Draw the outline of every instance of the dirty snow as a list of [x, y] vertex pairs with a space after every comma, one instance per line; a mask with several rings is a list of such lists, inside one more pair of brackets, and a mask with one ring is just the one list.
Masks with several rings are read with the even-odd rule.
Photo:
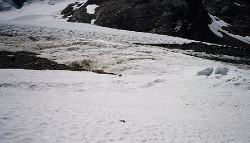
[[[37, 18], [31, 17], [30, 21], [20, 21], [20, 16], [28, 16], [24, 13], [19, 15], [13, 11], [9, 11], [10, 19], [1, 19], [5, 15], [0, 13], [0, 50], [17, 51], [22, 50], [36, 52], [41, 56], [60, 63], [69, 64], [77, 62], [83, 66], [87, 62], [92, 69], [100, 69], [117, 75], [104, 75], [88, 72], [58, 71], [40, 71], [13, 69], [0, 69], [0, 142], [6, 143], [23, 142], [42, 143], [46, 142], [77, 143], [87, 142], [91, 143], [104, 142], [145, 142], [149, 143], [180, 142], [250, 142], [250, 72], [246, 69], [241, 69], [229, 64], [212, 61], [186, 55], [158, 47], [137, 45], [132, 43], [157, 43], [180, 44], [193, 42], [189, 40], [167, 36], [106, 28], [88, 24], [67, 23], [56, 19], [40, 21], [44, 16]], [[199, 71], [207, 71], [210, 69], [209, 74], [198, 75]], [[59, 11], [58, 8], [52, 11]]]

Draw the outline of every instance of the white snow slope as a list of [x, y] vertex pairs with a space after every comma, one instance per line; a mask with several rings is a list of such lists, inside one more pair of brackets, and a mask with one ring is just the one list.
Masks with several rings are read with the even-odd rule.
[[[0, 50], [17, 51], [23, 50], [39, 53], [43, 57], [68, 65], [75, 62], [83, 66], [87, 64], [93, 69], [100, 69], [118, 75], [102, 75], [90, 72], [60, 71], [41, 71], [14, 69], [0, 69], [0, 143], [59, 143], [93, 143], [118, 142], [133, 143], [144, 142], [148, 143], [185, 142], [226, 142], [245, 143], [250, 141], [250, 71], [227, 64], [198, 58], [171, 51], [158, 47], [136, 45], [132, 43], [187, 43], [193, 41], [168, 36], [135, 32], [105, 28], [87, 24], [68, 23], [47, 17], [55, 13], [42, 16], [38, 19], [33, 17], [28, 21], [20, 21], [20, 16], [26, 16], [29, 20], [30, 11], [26, 12], [23, 8], [23, 12], [11, 11], [0, 14]], [[6, 19], [6, 14], [10, 15], [11, 19]], [[37, 3], [35, 9], [41, 8]], [[57, 13], [61, 10], [57, 9]]]

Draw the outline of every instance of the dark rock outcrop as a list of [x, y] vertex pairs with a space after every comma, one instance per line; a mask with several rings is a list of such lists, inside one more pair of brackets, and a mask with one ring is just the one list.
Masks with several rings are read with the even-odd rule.
[[[231, 33], [244, 36], [249, 35], [250, 31], [250, 25], [249, 12], [250, 8], [248, 8], [250, 2], [243, 0], [223, 0], [225, 1], [217, 0], [141, 0], [88, 0], [85, 4], [77, 5], [78, 9], [73, 9], [77, 3], [69, 5], [62, 13], [64, 17], [68, 17], [68, 21], [73, 22], [79, 22], [90, 23], [92, 19], [96, 19], [95, 24], [101, 26], [134, 31], [155, 33], [180, 37], [202, 41], [234, 46], [241, 47], [248, 47], [250, 45], [222, 32], [223, 37], [219, 37], [212, 32], [208, 26], [212, 21], [209, 14], [216, 16], [232, 25], [229, 27], [224, 27], [224, 29]], [[86, 7], [91, 4], [95, 4], [99, 5], [94, 14], [88, 14]], [[245, 6], [240, 11], [234, 12], [238, 6]]]
[[21, 51], [16, 52], [0, 51], [0, 69], [23, 69], [42, 70], [74, 70], [74, 69], [70, 67], [63, 64], [59, 64], [53, 61], [51, 61], [45, 58], [41, 58], [36, 56], [37, 54], [29, 52]]
[[[220, 37], [214, 34], [210, 29], [208, 25], [211, 24], [211, 19], [206, 9], [202, 0], [106, 0], [97, 8], [95, 13], [96, 17], [95, 24], [102, 26], [114, 28], [121, 29], [144, 32], [148, 32], [168, 35], [180, 37], [202, 41], [209, 42], [226, 45], [241, 47], [249, 47], [249, 44], [230, 36], [222, 32], [223, 36], [224, 37]], [[240, 12], [233, 17], [227, 16], [233, 13], [235, 14], [235, 10], [232, 6], [229, 11], [225, 11], [225, 16], [229, 19], [231, 19], [232, 26], [226, 29], [229, 33], [234, 33], [237, 31], [241, 31], [235, 34], [245, 36], [249, 32], [250, 21], [248, 17], [250, 8], [246, 9], [239, 10]], [[242, 1], [242, 4], [245, 6], [250, 3], [243, 0], [231, 0], [233, 1]], [[220, 5], [219, 2], [223, 0], [211, 0], [216, 1], [215, 5]], [[215, 10], [220, 11], [220, 7], [216, 7]], [[233, 2], [235, 5], [239, 6], [239, 3]], [[220, 17], [220, 15], [215, 14], [213, 15]], [[236, 22], [234, 18], [239, 19]], [[229, 2], [230, 0], [224, 0]], [[246, 29], [248, 32], [244, 32]], [[208, 3], [205, 5], [208, 6]], [[227, 7], [227, 5], [223, 8]]]
[[231, 33], [238, 35], [245, 36], [250, 36], [250, 1], [248, 0], [203, 0], [204, 5], [210, 14], [218, 17], [231, 25], [227, 28], [225, 29]]
[[93, 4], [98, 4], [98, 6], [101, 2], [102, 4], [102, 0], [91, 0], [87, 1], [87, 2], [83, 4], [84, 3], [78, 3], [78, 2], [70, 4], [60, 13], [63, 15], [63, 18], [68, 18], [67, 22], [78, 22], [87, 23], [91, 23], [91, 20], [95, 18], [94, 14], [91, 14], [87, 13], [87, 6]]
[[0, 0], [0, 11], [12, 10], [10, 9], [12, 9], [13, 5], [9, 4], [10, 3], [1, 2]]
[[17, 8], [21, 8], [23, 5], [23, 3], [27, 0], [13, 0], [13, 1], [17, 7]]
[[[79, 3], [78, 2], [70, 4], [60, 13], [63, 15], [63, 18], [67, 18], [68, 16], [68, 22], [75, 22], [90, 23], [91, 21], [90, 14], [87, 13], [87, 11], [86, 6], [83, 6], [83, 3]], [[75, 6], [75, 10], [74, 8]]]
[[181, 37], [198, 40], [205, 41], [211, 41], [215, 37], [207, 25], [212, 22], [211, 21], [210, 17], [209, 17], [205, 8], [204, 8], [201, 0], [138, 0], [108, 0], [100, 5], [95, 14], [96, 16], [96, 20], [95, 24], [102, 26], [121, 29], [144, 32], [149, 32], [169, 35]]
[[5, 11], [10, 10], [14, 7], [18, 8], [18, 6], [11, 0], [1, 0], [0, 3], [0, 11]]

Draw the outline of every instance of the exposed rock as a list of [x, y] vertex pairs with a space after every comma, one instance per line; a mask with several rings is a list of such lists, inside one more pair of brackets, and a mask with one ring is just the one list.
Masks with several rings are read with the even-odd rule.
[[27, 0], [13, 0], [13, 1], [19, 9], [20, 8], [24, 5], [22, 4]]
[[211, 41], [215, 37], [213, 33], [209, 30], [208, 24], [211, 23], [211, 20], [202, 4], [201, 0], [144, 0], [108, 0], [101, 4], [97, 10], [95, 14], [97, 16], [95, 24], [102, 26], [121, 29], [144, 32], [149, 32], [169, 35], [181, 37], [198, 40], [207, 41]]
[[80, 7], [80, 8], [72, 12], [74, 13], [71, 15], [73, 16], [69, 17], [68, 21], [71, 22], [78, 22], [87, 23], [91, 23], [91, 21], [90, 14], [87, 13], [87, 9], [84, 7]]
[[93, 4], [100, 4], [101, 0], [97, 1], [99, 0], [90, 0], [85, 3], [86, 4], [76, 2], [76, 3], [69, 4], [61, 13], [63, 16], [63, 18], [68, 18], [67, 22], [78, 22], [87, 23], [91, 23], [91, 20], [96, 18], [94, 14], [91, 14], [87, 13], [87, 6]]
[[244, 36], [250, 36], [250, 1], [248, 0], [203, 0], [203, 2], [205, 6], [210, 14], [218, 17], [231, 25], [231, 26], [225, 29], [228, 31], [234, 34]]
[[11, 1], [13, 0], [1, 0], [0, 3], [0, 11], [5, 11], [10, 10], [14, 7], [16, 7], [16, 5]]
[[[250, 36], [250, 0], [89, 0], [85, 3], [74, 3], [67, 6], [62, 12], [63, 18], [68, 18], [68, 21], [73, 22], [91, 23], [91, 19], [96, 19], [95, 24], [102, 26], [121, 29], [170, 35], [202, 41], [210, 42], [234, 46], [249, 47], [249, 45], [224, 33], [222, 38], [217, 36], [213, 33], [211, 31], [208, 26], [211, 22], [208, 12], [212, 15], [216, 16], [230, 24], [230, 27], [224, 27], [225, 30], [236, 35], [246, 36]], [[0, 10], [10, 9], [11, 7], [7, 6], [6, 3], [12, 3], [15, 7], [21, 8], [25, 1], [28, 3], [36, 1], [46, 1], [44, 0], [13, 0], [14, 4], [9, 0], [2, 0], [3, 3], [0, 3]], [[87, 13], [87, 6], [93, 4], [100, 5], [96, 10], [95, 14], [91, 14]], [[46, 0], [50, 4], [54, 4], [61, 0]]]
[[72, 15], [73, 14], [74, 6], [80, 6], [78, 2], [70, 4], [66, 7], [66, 8], [62, 10], [61, 14], [63, 15], [63, 18], [65, 18]]
[[185, 54], [194, 56], [207, 59], [224, 62], [229, 63], [245, 65], [250, 65], [250, 48], [248, 47], [245, 48], [241, 47], [224, 46], [214, 45], [210, 45], [202, 43], [198, 43], [194, 42], [193, 43], [183, 44], [182, 45], [178, 44], [142, 44], [144, 45], [157, 46], [166, 48], [171, 49], [181, 49]]
[[74, 68], [72, 68], [63, 64], [59, 64], [53, 61], [48, 60], [48, 59], [37, 57], [35, 53], [27, 52], [24, 51], [14, 52], [0, 51], [0, 69], [23, 69], [42, 70], [74, 70]]
[[22, 8], [22, 7], [24, 4], [25, 3], [39, 2], [43, 1], [41, 2], [45, 2], [51, 5], [53, 5], [57, 3], [57, 2], [61, 2], [63, 0], [2, 0], [5, 1], [11, 1], [16, 8]]
[[[222, 32], [223, 37], [219, 37], [212, 32], [208, 26], [211, 22], [211, 19], [208, 14], [207, 8], [209, 9], [209, 13], [218, 17], [222, 16], [222, 20], [229, 19], [227, 22], [232, 25], [226, 29], [228, 32], [243, 36], [248, 35], [250, 30], [249, 25], [250, 19], [248, 19], [249, 15], [247, 14], [250, 8], [240, 10], [240, 12], [234, 12], [235, 6], [226, 6], [232, 3], [237, 6], [246, 6], [250, 4], [243, 0], [231, 0], [234, 1], [242, 1], [241, 4], [234, 2], [229, 2], [212, 0], [211, 2], [207, 0], [203, 0], [206, 8], [203, 5], [202, 0], [89, 0], [84, 4], [74, 3], [65, 8], [62, 12], [64, 18], [68, 17], [70, 22], [76, 22], [91, 23], [91, 19], [96, 19], [95, 24], [106, 27], [143, 32], [147, 32], [174, 36], [203, 41], [240, 47], [249, 47], [249, 45]], [[87, 13], [87, 6], [93, 4], [100, 5], [95, 11], [95, 15]], [[238, 17], [239, 21], [231, 20]], [[238, 15], [244, 13], [243, 18]], [[218, 14], [221, 10], [223, 14]]]
[[[248, 44], [230, 36], [223, 32], [223, 37], [219, 37], [212, 32], [208, 26], [211, 22], [211, 18], [210, 18], [206, 9], [203, 5], [202, 0], [135, 0], [107, 0], [102, 3], [96, 10], [96, 19], [95, 24], [102, 26], [114, 28], [121, 29], [144, 32], [148, 32], [160, 34], [164, 34], [174, 36], [203, 41], [215, 43], [240, 47], [249, 47], [249, 44]], [[248, 24], [250, 20], [244, 20], [247, 24], [243, 24], [241, 21], [240, 15], [238, 13], [238, 19], [240, 19], [238, 22], [233, 20], [234, 25], [236, 25], [231, 27], [238, 27], [236, 28], [240, 29], [243, 27], [242, 33], [239, 32], [237, 35], [245, 35], [244, 30], [250, 31], [249, 28], [250, 24]], [[234, 13], [235, 9], [232, 7], [229, 11], [225, 11], [225, 13]], [[233, 28], [229, 27], [227, 31], [232, 32]], [[216, 8], [217, 11], [221, 10], [220, 8]], [[250, 16], [245, 13], [245, 17]], [[241, 10], [244, 11], [249, 11], [250, 7], [248, 10]], [[234, 4], [235, 5], [239, 5], [238, 3]], [[242, 25], [241, 27], [236, 24]], [[237, 0], [242, 1], [244, 0]], [[236, 29], [234, 31], [238, 30]]]
[[116, 74], [103, 71], [103, 70], [85, 68], [79, 65], [75, 64], [68, 66], [69, 65], [59, 64], [57, 62], [49, 60], [45, 58], [38, 57], [36, 53], [29, 52], [23, 51], [14, 52], [4, 51], [0, 51], [0, 69], [23, 69], [42, 70], [62, 70], [81, 71], [90, 71], [95, 73], [100, 74], [117, 75]]
[[105, 1], [108, 1], [106, 0], [88, 0], [85, 4], [85, 6], [92, 4], [100, 5], [101, 4]]

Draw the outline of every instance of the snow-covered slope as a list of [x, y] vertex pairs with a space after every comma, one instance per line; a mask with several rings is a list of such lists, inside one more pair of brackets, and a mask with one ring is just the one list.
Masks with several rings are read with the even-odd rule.
[[[205, 68], [193, 63], [185, 64], [186, 60], [190, 60], [190, 57], [186, 57], [178, 54], [169, 53], [169, 55], [180, 57], [179, 66], [175, 65], [166, 66], [159, 63], [148, 60], [134, 61], [134, 64], [144, 65], [142, 63], [153, 64], [165, 69], [165, 72], [160, 74], [151, 73], [145, 75], [148, 71], [145, 69], [137, 69], [133, 66], [133, 70], [142, 73], [138, 75], [132, 74], [123, 75], [122, 77], [109, 75], [101, 75], [85, 72], [53, 71], [2, 70], [0, 70], [1, 75], [0, 90], [0, 117], [1, 124], [0, 128], [1, 142], [33, 142], [37, 143], [42, 142], [80, 142], [173, 142], [249, 142], [249, 99], [249, 72], [240, 70], [230, 67], [227, 75], [216, 74], [214, 73], [210, 76], [197, 76], [196, 72]], [[197, 59], [195, 63], [216, 67], [222, 65], [211, 62]], [[177, 64], [173, 61], [163, 60], [166, 62]]]
[[[13, 9], [10, 11], [5, 11], [0, 13], [0, 20], [8, 20], [27, 21], [55, 21], [55, 20], [59, 21], [61, 20], [60, 11], [62, 11], [67, 5], [76, 1], [77, 0], [63, 0], [60, 2], [58, 2], [54, 4], [50, 4], [50, 1], [37, 1], [30, 3], [25, 3], [25, 5], [21, 8], [23, 9]], [[85, 0], [81, 0], [81, 2], [87, 1]], [[53, 2], [52, 0], [51, 3]]]
[[[0, 50], [17, 51], [22, 50], [35, 52], [40, 54], [39, 56], [65, 64], [77, 63], [82, 66], [87, 65], [93, 69], [100, 69], [117, 75], [102, 75], [90, 72], [56, 71], [41, 71], [6, 69], [0, 69], [0, 143], [27, 142], [37, 143], [50, 142], [77, 143], [88, 142], [92, 143], [101, 142], [183, 142], [250, 142], [250, 71], [227, 64], [198, 58], [181, 54], [176, 50], [169, 50], [158, 47], [137, 45], [132, 43], [151, 43], [180, 44], [193, 42], [189, 40], [174, 37], [106, 28], [89, 24], [69, 23], [57, 19], [60, 6], [67, 3], [60, 3], [53, 5], [53, 10], [43, 4], [34, 3], [37, 7], [32, 12], [40, 17], [30, 16], [30, 9], [14, 10], [0, 14]], [[46, 15], [41, 15], [41, 10], [48, 10]], [[27, 17], [28, 21], [22, 19]], [[54, 14], [56, 18], [52, 18]]]

